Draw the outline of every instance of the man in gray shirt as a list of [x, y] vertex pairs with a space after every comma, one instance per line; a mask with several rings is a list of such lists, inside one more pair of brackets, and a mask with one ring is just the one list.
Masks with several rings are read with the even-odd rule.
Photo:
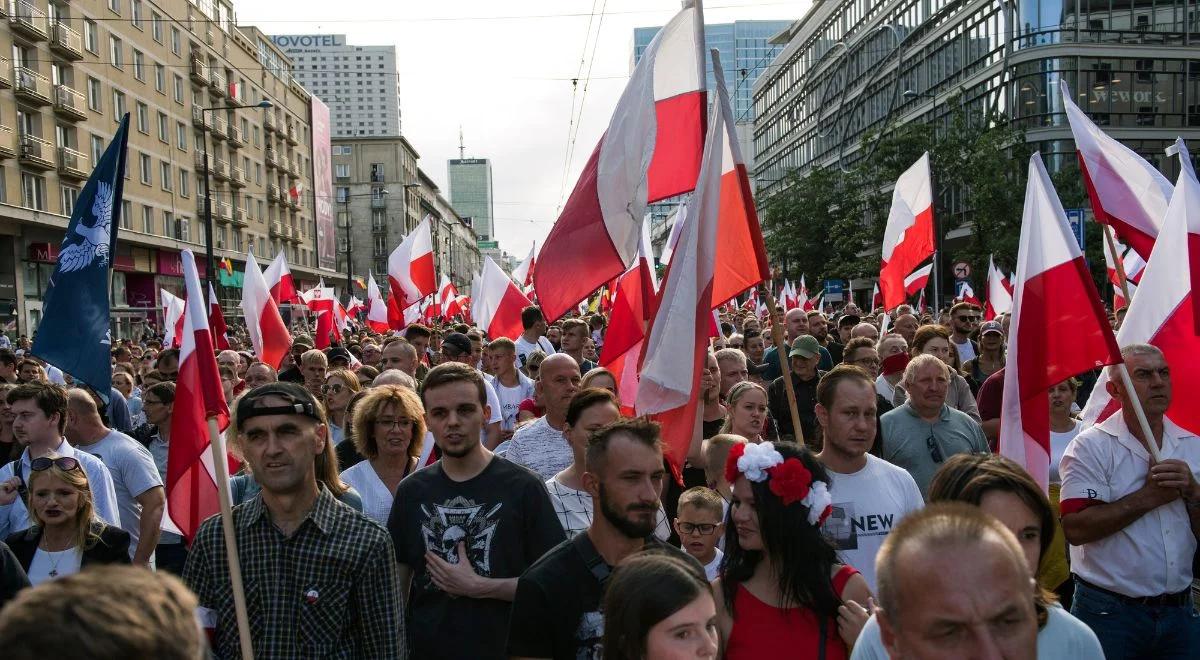
[[882, 416], [883, 437], [882, 458], [908, 471], [916, 482], [923, 496], [927, 496], [927, 490], [932, 477], [946, 460], [958, 453], [987, 453], [989, 448], [981, 426], [967, 415], [945, 404], [951, 375], [947, 365], [933, 355], [921, 355], [912, 359], [906, 368], [902, 382], [909, 398], [905, 403]]

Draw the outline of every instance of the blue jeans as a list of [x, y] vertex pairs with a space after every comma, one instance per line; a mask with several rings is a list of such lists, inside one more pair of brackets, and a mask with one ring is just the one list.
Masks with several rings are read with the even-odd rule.
[[1097, 636], [1108, 660], [1121, 660], [1141, 658], [1160, 660], [1180, 659], [1185, 660], [1200, 657], [1200, 618], [1194, 613], [1191, 599], [1183, 606], [1157, 606], [1132, 604], [1084, 584], [1076, 578], [1071, 613], [1090, 627]]

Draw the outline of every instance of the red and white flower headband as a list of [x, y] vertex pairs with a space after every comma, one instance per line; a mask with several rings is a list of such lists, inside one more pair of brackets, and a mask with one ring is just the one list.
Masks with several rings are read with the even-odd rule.
[[769, 490], [781, 499], [786, 507], [798, 501], [809, 509], [807, 517], [809, 524], [820, 527], [832, 511], [832, 498], [826, 482], [818, 480], [814, 481], [811, 471], [797, 458], [784, 459], [771, 441], [757, 444], [743, 443], [736, 444], [730, 449], [725, 468], [725, 477], [731, 485], [740, 474], [749, 481], [757, 483], [768, 481]]

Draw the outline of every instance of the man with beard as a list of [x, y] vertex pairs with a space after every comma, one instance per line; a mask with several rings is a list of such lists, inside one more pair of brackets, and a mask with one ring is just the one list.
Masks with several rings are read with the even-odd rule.
[[829, 323], [824, 314], [818, 310], [810, 310], [808, 314], [809, 334], [816, 338], [821, 347], [827, 352], [823, 354], [818, 368], [824, 371], [831, 369], [833, 365], [842, 362], [842, 345], [829, 336]]
[[407, 605], [406, 626], [412, 658], [505, 659], [504, 642], [518, 579], [534, 561], [565, 538], [541, 477], [494, 454], [482, 444], [485, 425], [490, 413], [483, 375], [466, 364], [446, 363], [429, 370], [421, 391], [427, 426], [441, 454], [441, 460], [410, 475], [400, 482], [388, 523], [399, 564], [399, 584]]
[[673, 555], [701, 567], [679, 549], [662, 543], [653, 536], [659, 505], [659, 496], [666, 478], [658, 425], [641, 418], [614, 422], [594, 433], [586, 450], [584, 484], [593, 501], [593, 518], [589, 529], [552, 549], [519, 578], [509, 626], [507, 652], [510, 658], [552, 658], [556, 659], [595, 658], [602, 657], [603, 617], [600, 606], [603, 588], [614, 566], [626, 558], [645, 549]]

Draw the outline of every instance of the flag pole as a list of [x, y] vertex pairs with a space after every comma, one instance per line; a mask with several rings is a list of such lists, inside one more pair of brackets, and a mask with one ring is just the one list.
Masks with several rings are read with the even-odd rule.
[[1127, 275], [1124, 266], [1123, 261], [1117, 253], [1111, 227], [1106, 224], [1102, 224], [1106, 244], [1118, 275], [1118, 280], [1126, 302], [1126, 308], [1131, 302], [1131, 297], [1128, 285]]
[[1155, 463], [1161, 462], [1161, 455], [1140, 400], [1137, 396], [1125, 363], [1121, 362], [1116, 365], [1129, 400], [1133, 407], [1148, 450]]
[[241, 656], [248, 660], [252, 660], [253, 654], [245, 595], [236, 541], [232, 512], [227, 459], [224, 445], [215, 416], [209, 416], [207, 420], [212, 458], [215, 470], [219, 495], [221, 520], [234, 600], [236, 618], [238, 626]]
[[788, 347], [784, 339], [783, 330], [780, 323], [775, 322], [776, 316], [776, 302], [769, 285], [763, 287], [768, 304], [770, 317], [772, 321], [771, 326], [772, 338], [775, 345], [782, 372], [784, 385], [792, 422], [797, 443], [801, 445], [806, 444], [800, 420], [796, 398], [791, 378], [791, 372], [787, 356]]

